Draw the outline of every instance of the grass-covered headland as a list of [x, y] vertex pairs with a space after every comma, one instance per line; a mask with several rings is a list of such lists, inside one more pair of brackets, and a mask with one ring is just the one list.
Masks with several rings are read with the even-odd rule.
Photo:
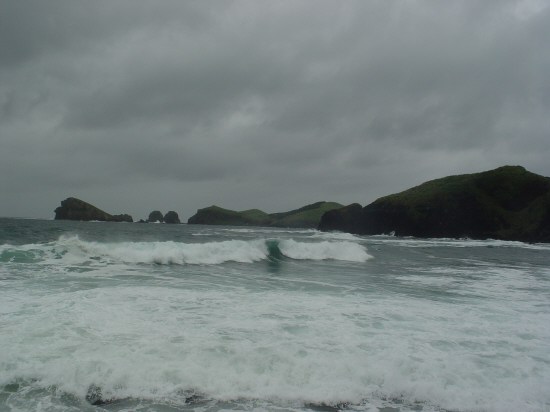
[[399, 236], [432, 237], [466, 237], [479, 239], [490, 238], [496, 239], [550, 242], [550, 178], [531, 173], [521, 166], [504, 166], [491, 171], [447, 177], [430, 181], [402, 192], [380, 198], [361, 209], [354, 205], [328, 212], [323, 216], [319, 228], [323, 230], [340, 230], [360, 234], [373, 234], [394, 233]]

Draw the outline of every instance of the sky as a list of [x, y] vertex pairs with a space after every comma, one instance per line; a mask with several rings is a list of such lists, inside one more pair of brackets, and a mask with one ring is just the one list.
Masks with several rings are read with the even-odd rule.
[[366, 205], [378, 198], [443, 176], [484, 171], [504, 165], [520, 165], [537, 174], [550, 176], [550, 1], [311, 0], [245, 1], [117, 0], [0, 0], [0, 216], [53, 218], [55, 208], [68, 196], [78, 197], [112, 214], [129, 213], [135, 220], [146, 219], [151, 210], [176, 211], [184, 222], [199, 209], [213, 204], [236, 210], [258, 208], [268, 212], [282, 212], [323, 200]]

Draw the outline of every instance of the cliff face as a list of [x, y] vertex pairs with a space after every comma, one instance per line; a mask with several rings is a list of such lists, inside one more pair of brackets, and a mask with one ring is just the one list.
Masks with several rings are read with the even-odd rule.
[[70, 220], [93, 221], [129, 222], [133, 221], [132, 217], [128, 214], [112, 215], [88, 203], [76, 198], [71, 197], [62, 201], [60, 206], [55, 209], [55, 220]]
[[198, 210], [197, 213], [188, 220], [188, 224], [230, 225], [249, 226], [293, 227], [294, 228], [314, 228], [318, 225], [322, 215], [328, 211], [343, 206], [339, 204], [331, 202], [318, 202], [289, 212], [268, 214], [258, 209], [253, 209], [240, 212], [221, 208], [217, 206], [213, 206]]
[[362, 216], [363, 210], [360, 204], [355, 203], [338, 209], [330, 210], [323, 214], [320, 221], [319, 228], [324, 231], [330, 231], [337, 230], [352, 233], [357, 233], [357, 229], [362, 225]]
[[534, 174], [519, 166], [505, 166], [491, 171], [473, 174], [452, 176], [427, 182], [403, 192], [380, 198], [362, 209], [361, 213], [355, 213], [352, 217], [342, 209], [324, 215], [319, 226], [319, 230], [339, 230], [360, 234], [378, 234], [394, 232], [398, 236], [433, 237], [465, 237], [481, 239], [488, 238], [528, 241], [550, 241], [550, 178]]

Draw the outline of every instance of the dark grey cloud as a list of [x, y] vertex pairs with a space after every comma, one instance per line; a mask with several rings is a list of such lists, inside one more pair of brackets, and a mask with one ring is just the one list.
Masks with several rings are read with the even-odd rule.
[[550, 82], [547, 75], [550, 68], [550, 9], [546, 2], [534, 0], [466, 2], [412, 1], [345, 1], [292, 0], [275, 2], [237, 1], [96, 1], [92, 2], [23, 0], [3, 3], [0, 18], [0, 190], [3, 195], [0, 215], [53, 216], [51, 211], [65, 196], [78, 196], [114, 212], [127, 211], [137, 218], [146, 216], [151, 208], [176, 209], [185, 219], [198, 208], [214, 203], [237, 209], [256, 207], [279, 212], [322, 199], [363, 203], [432, 178], [484, 170], [504, 164], [520, 164], [537, 173], [550, 175], [550, 118]]

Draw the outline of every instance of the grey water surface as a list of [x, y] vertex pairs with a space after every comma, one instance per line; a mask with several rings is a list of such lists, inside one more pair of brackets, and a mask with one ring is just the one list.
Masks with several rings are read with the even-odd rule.
[[417, 239], [384, 236], [366, 237], [317, 231], [268, 228], [0, 219], [0, 411], [210, 411], [233, 410], [278, 411], [550, 411], [550, 245], [489, 240]]

